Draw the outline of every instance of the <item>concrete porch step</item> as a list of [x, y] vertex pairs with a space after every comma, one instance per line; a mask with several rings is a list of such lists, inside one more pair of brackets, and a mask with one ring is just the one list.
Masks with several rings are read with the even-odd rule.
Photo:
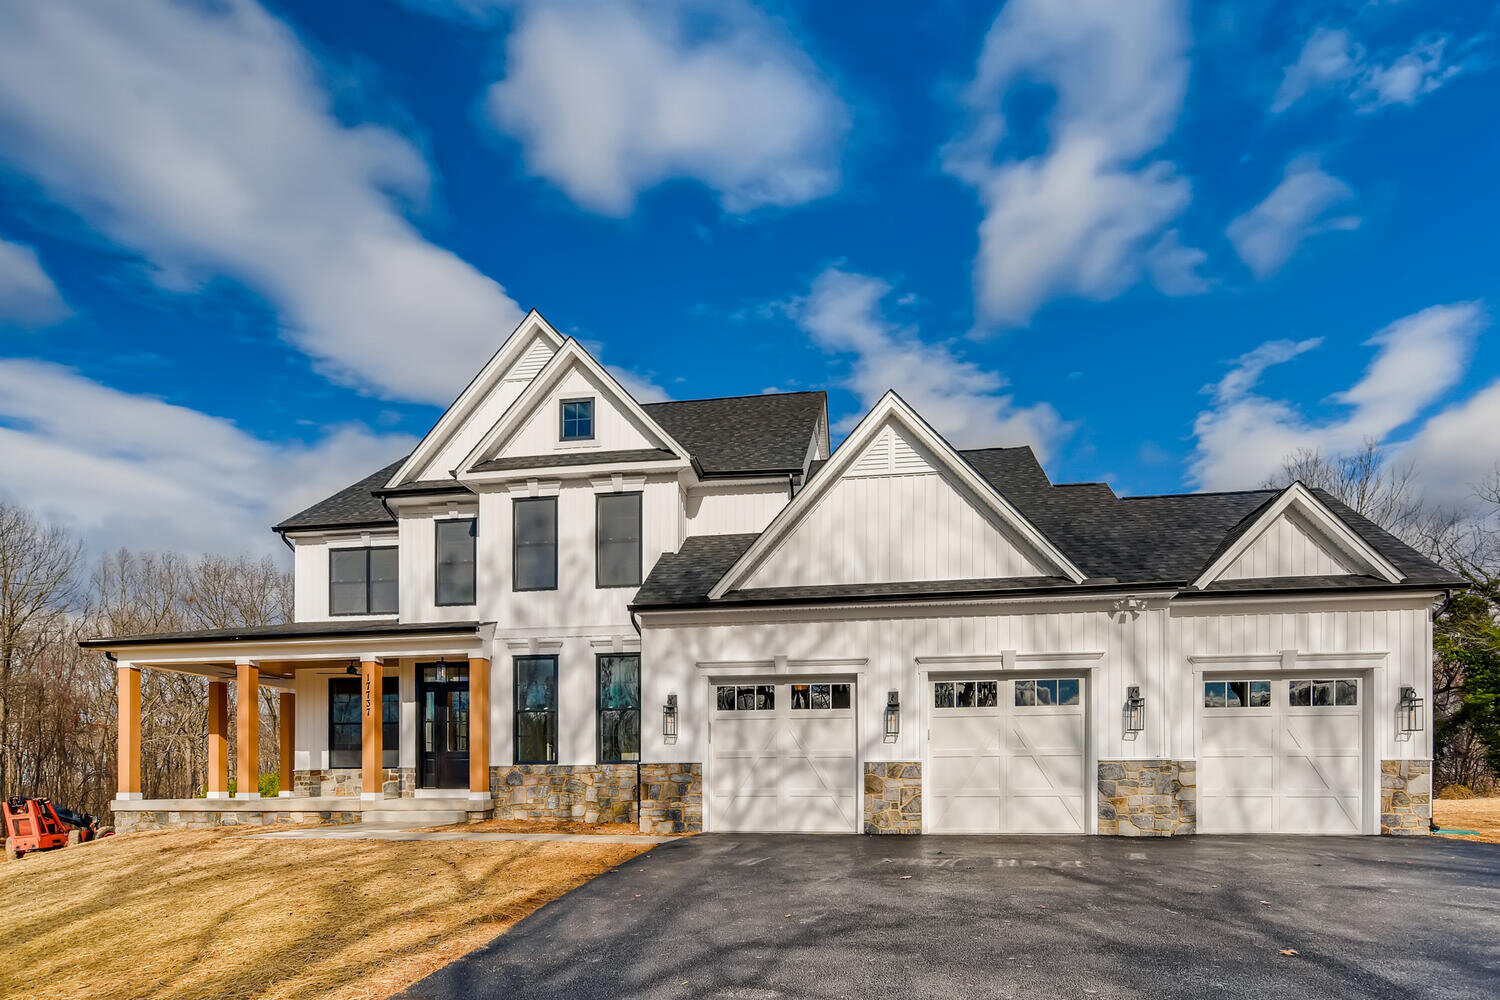
[[467, 796], [436, 797], [424, 796], [419, 798], [387, 799], [362, 802], [361, 823], [415, 827], [445, 825], [466, 822], [471, 806]]

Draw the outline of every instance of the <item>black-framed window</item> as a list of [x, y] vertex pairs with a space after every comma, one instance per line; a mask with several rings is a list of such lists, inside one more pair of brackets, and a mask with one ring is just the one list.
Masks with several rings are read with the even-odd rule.
[[642, 493], [603, 493], [596, 497], [596, 587], [611, 587], [639, 586], [642, 579]]
[[557, 656], [523, 656], [514, 658], [515, 670], [515, 764], [548, 764], [557, 762]]
[[437, 606], [473, 605], [476, 600], [476, 554], [477, 518], [439, 520], [435, 522], [436, 570], [435, 577], [435, 602]]
[[557, 590], [557, 501], [555, 497], [514, 499], [513, 506], [513, 588], [517, 591]]
[[636, 653], [626, 654], [600, 654], [596, 656], [598, 731], [598, 763], [634, 763], [640, 761], [640, 656]]
[[562, 400], [560, 410], [560, 436], [563, 441], [588, 440], [594, 438], [594, 399]]
[[[359, 768], [362, 763], [361, 678], [357, 676], [331, 677], [329, 684], [329, 768]], [[395, 767], [399, 766], [399, 679], [395, 677], [382, 677], [382, 767]]]
[[331, 615], [378, 614], [394, 614], [398, 612], [398, 584], [399, 570], [398, 549], [394, 546], [373, 546], [369, 547], [334, 547], [329, 549], [329, 610]]

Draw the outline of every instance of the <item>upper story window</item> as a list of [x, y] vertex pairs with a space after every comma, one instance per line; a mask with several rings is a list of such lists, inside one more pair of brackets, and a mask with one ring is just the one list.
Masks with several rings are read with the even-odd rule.
[[555, 497], [517, 499], [513, 501], [513, 589], [518, 591], [557, 590], [557, 501]]
[[561, 440], [566, 441], [591, 440], [594, 436], [594, 399], [578, 399], [561, 401]]
[[435, 603], [439, 606], [474, 605], [476, 600], [476, 552], [477, 520], [473, 518], [436, 520], [436, 574]]
[[398, 612], [398, 549], [394, 546], [373, 547], [342, 547], [329, 549], [329, 610], [331, 615], [379, 614], [394, 614]]
[[638, 493], [599, 494], [596, 501], [596, 587], [611, 587], [638, 586], [642, 580], [642, 495]]

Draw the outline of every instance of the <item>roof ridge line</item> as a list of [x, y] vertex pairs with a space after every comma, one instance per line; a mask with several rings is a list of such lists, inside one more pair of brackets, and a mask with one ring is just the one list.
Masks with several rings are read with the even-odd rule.
[[827, 395], [827, 390], [820, 389], [816, 390], [801, 390], [753, 393], [748, 393], [725, 396], [703, 397], [688, 399], [670, 399], [639, 404], [643, 407], [656, 406], [677, 403], [684, 403], [722, 401], [726, 400], [799, 395]]

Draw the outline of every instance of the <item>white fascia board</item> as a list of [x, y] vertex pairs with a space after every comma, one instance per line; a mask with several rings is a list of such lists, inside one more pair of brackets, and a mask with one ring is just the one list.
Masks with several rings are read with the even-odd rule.
[[689, 452], [643, 410], [627, 390], [574, 339], [569, 337], [538, 374], [526, 387], [501, 418], [464, 458], [454, 474], [461, 482], [479, 476], [470, 470], [486, 453], [516, 430], [524, 419], [529, 416], [541, 397], [552, 387], [571, 363], [576, 362], [597, 379], [626, 410], [668, 446], [682, 460], [691, 461]]
[[535, 479], [563, 480], [587, 478], [618, 473], [638, 473], [643, 476], [664, 475], [674, 475], [682, 470], [691, 468], [691, 464], [684, 459], [672, 459], [654, 463], [630, 462], [610, 463], [570, 466], [544, 466], [485, 472], [470, 472], [462, 474], [462, 481], [468, 485], [501, 485], [517, 481]]
[[479, 399], [492, 388], [498, 377], [508, 370], [535, 333], [539, 333], [552, 342], [554, 349], [560, 348], [566, 340], [533, 308], [442, 415], [387, 484], [387, 488], [393, 488], [403, 484], [428, 462], [470, 415]]
[[848, 466], [890, 417], [894, 416], [988, 507], [1074, 583], [1081, 583], [1086, 577], [1057, 547], [953, 450], [951, 446], [894, 391], [890, 389], [872, 408], [839, 447], [814, 479], [795, 496], [709, 592], [708, 597], [715, 600], [736, 587], [779, 545], [820, 499], [842, 476]]
[[1255, 524], [1209, 565], [1192, 586], [1201, 590], [1216, 580], [1275, 523], [1276, 519], [1293, 507], [1310, 520], [1347, 554], [1367, 564], [1388, 583], [1400, 583], [1405, 577], [1398, 569], [1359, 535], [1298, 480], [1287, 486]]

